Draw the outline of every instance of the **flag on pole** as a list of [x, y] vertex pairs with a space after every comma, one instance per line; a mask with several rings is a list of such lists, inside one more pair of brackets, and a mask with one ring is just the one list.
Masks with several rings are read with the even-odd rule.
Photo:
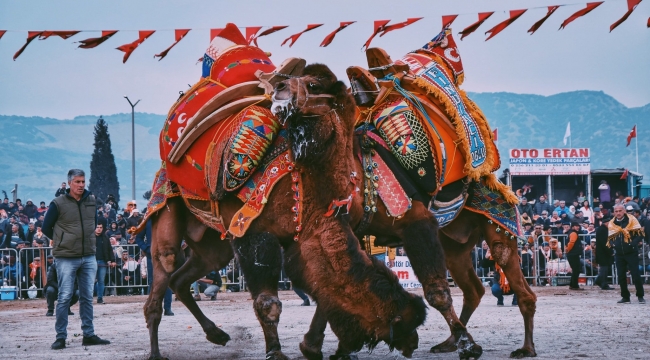
[[563, 140], [565, 147], [567, 144], [567, 139], [571, 137], [570, 122], [567, 125], [567, 126]]
[[493, 141], [497, 142], [498, 140], [498, 128], [495, 128], [492, 132]]
[[637, 137], [636, 126], [636, 124], [632, 129], [627, 137], [627, 143], [626, 147], [628, 147], [630, 144], [632, 139]]
[[629, 172], [627, 168], [626, 168], [623, 173], [621, 177], [620, 176], [620, 180], [623, 180], [627, 179]]

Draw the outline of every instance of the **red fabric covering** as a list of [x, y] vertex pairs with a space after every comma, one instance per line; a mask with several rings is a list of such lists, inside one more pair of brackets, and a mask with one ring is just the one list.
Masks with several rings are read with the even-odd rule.
[[627, 0], [628, 11], [618, 20], [610, 26], [610, 32], [613, 30], [626, 20], [640, 3], [643, 0]]
[[509, 19], [503, 21], [484, 33], [486, 34], [490, 34], [485, 41], [486, 41], [495, 36], [515, 21], [522, 15], [526, 12], [526, 8], [522, 10], [511, 10]]
[[372, 40], [373, 40], [376, 35], [383, 31], [385, 27], [391, 20], [378, 20], [374, 21], [374, 28], [373, 33], [366, 42], [362, 48], [363, 49], [368, 49]]
[[597, 2], [587, 3], [586, 7], [583, 9], [576, 12], [568, 18], [564, 20], [559, 29], [561, 29], [565, 28], [568, 24], [572, 22], [578, 18], [583, 16], [587, 14], [603, 3], [603, 1], [599, 2]]
[[325, 47], [329, 45], [333, 40], [336, 34], [344, 29], [350, 25], [356, 22], [357, 21], [352, 21], [350, 22], [341, 22], [339, 27], [335, 30], [326, 36], [320, 45], [321, 47]]
[[472, 33], [480, 27], [494, 12], [487, 12], [485, 13], [479, 13], [478, 16], [479, 17], [478, 21], [467, 27], [458, 34], [461, 34], [461, 40]]
[[161, 53], [154, 55], [154, 58], [159, 56], [159, 61], [163, 59], [174, 46], [179, 42], [189, 33], [190, 29], [176, 29], [175, 32], [175, 42], [170, 46], [166, 49], [161, 52]]
[[211, 68], [210, 74], [210, 78], [228, 87], [248, 81], [253, 81], [258, 80], [254, 73], [258, 70], [265, 72], [272, 72], [275, 68], [268, 56], [264, 51], [256, 47], [250, 46], [241, 46], [225, 52], [225, 53], [217, 58]]
[[155, 29], [154, 31], [145, 30], [141, 30], [139, 33], [139, 38], [131, 43], [125, 44], [118, 47], [116, 49], [124, 52], [123, 63], [125, 63], [128, 59], [134, 50], [148, 38], [155, 33]]
[[119, 31], [102, 31], [101, 33], [101, 37], [84, 39], [79, 41], [80, 45], [77, 47], [86, 49], [93, 48], [101, 44], [117, 33]]
[[291, 46], [297, 41], [300, 36], [306, 32], [307, 32], [322, 26], [324, 24], [309, 24], [306, 29], [298, 33], [292, 35], [287, 38], [282, 42], [281, 46], [282, 46], [290, 40], [291, 40], [289, 47], [293, 47]]
[[548, 9], [547, 14], [541, 19], [534, 23], [531, 27], [527, 32], [531, 33], [531, 35], [540, 28], [542, 24], [561, 6], [549, 6]]

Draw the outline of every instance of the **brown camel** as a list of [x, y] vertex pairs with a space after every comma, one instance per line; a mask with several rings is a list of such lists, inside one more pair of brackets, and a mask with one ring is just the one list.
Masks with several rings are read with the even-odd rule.
[[[533, 339], [533, 319], [535, 311], [536, 296], [528, 286], [520, 269], [517, 254], [517, 242], [499, 230], [483, 215], [463, 210], [452, 223], [438, 231], [437, 222], [423, 202], [414, 200], [411, 209], [398, 221], [388, 215], [387, 208], [381, 199], [377, 198], [377, 210], [370, 224], [356, 235], [377, 235], [376, 246], [404, 246], [415, 272], [423, 286], [425, 297], [429, 303], [441, 313], [451, 330], [451, 336], [444, 342], [431, 348], [431, 352], [448, 352], [458, 350], [460, 358], [479, 358], [483, 349], [475, 343], [465, 327], [485, 291], [472, 266], [469, 253], [481, 237], [486, 239], [498, 264], [503, 268], [513, 290], [518, 296], [520, 310], [524, 318], [525, 328], [524, 346], [512, 353], [511, 357], [536, 356]], [[317, 74], [296, 79], [290, 79], [278, 84], [275, 89], [274, 99], [282, 101], [284, 106], [291, 110], [290, 104], [301, 103], [306, 93], [312, 92], [317, 93], [323, 75]], [[327, 320], [323, 311], [317, 309], [309, 331], [300, 346], [303, 353], [308, 359], [322, 359], [321, 349]], [[293, 152], [297, 154], [319, 152], [318, 141], [313, 141], [310, 128], [328, 126], [315, 123], [295, 125], [289, 122], [289, 130], [301, 135], [295, 143], [302, 147]], [[464, 303], [460, 318], [456, 314], [453, 308], [443, 263], [446, 259], [447, 268], [464, 293]], [[363, 205], [357, 197], [349, 211], [352, 225], [355, 229], [363, 215]], [[356, 119], [343, 117], [315, 119], [335, 122], [355, 122]], [[355, 157], [356, 171], [362, 174], [364, 169], [360, 161]], [[304, 285], [298, 280], [294, 280], [300, 287]], [[362, 191], [374, 191], [365, 187]], [[356, 143], [355, 154], [359, 151]]]
[[[409, 357], [417, 347], [418, 338], [416, 328], [425, 321], [426, 309], [422, 299], [403, 290], [394, 274], [378, 261], [370, 258], [363, 252], [348, 222], [348, 217], [325, 216], [333, 201], [355, 195], [355, 162], [352, 150], [353, 123], [340, 121], [354, 116], [354, 102], [346, 87], [324, 65], [313, 65], [304, 69], [306, 76], [313, 73], [325, 75], [319, 79], [319, 88], [312, 88], [312, 94], [304, 93], [299, 107], [294, 107], [286, 120], [290, 124], [288, 140], [295, 157], [295, 168], [300, 174], [300, 210], [302, 229], [297, 228], [291, 208], [296, 205], [292, 195], [293, 178], [288, 176], [281, 179], [274, 188], [261, 215], [252, 222], [246, 236], [228, 242], [217, 240], [219, 234], [202, 223], [192, 214], [180, 196], [167, 199], [167, 205], [152, 216], [152, 257], [154, 272], [152, 291], [144, 307], [151, 344], [151, 358], [161, 358], [157, 334], [162, 312], [162, 298], [167, 287], [171, 287], [200, 323], [208, 340], [224, 346], [230, 337], [202, 313], [189, 291], [189, 284], [210, 271], [224, 267], [234, 254], [238, 258], [251, 290], [256, 315], [265, 333], [267, 359], [287, 359], [281, 351], [277, 328], [282, 307], [277, 295], [277, 281], [281, 265], [280, 246], [284, 247], [285, 267], [291, 278], [315, 298], [324, 317], [340, 340], [339, 347], [333, 358], [345, 359], [364, 345], [372, 348], [382, 340]], [[226, 196], [220, 202], [220, 211], [224, 219], [230, 219], [243, 205], [235, 196]], [[190, 259], [181, 266], [178, 255], [183, 237], [193, 251]], [[209, 209], [210, 204], [184, 199], [196, 207]], [[310, 122], [317, 126], [303, 127], [309, 137], [302, 137], [300, 126]], [[293, 240], [299, 230], [298, 241]]]

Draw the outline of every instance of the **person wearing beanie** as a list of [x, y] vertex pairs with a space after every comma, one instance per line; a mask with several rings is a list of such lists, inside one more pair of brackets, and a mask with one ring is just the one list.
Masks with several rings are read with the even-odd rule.
[[601, 223], [596, 232], [596, 246], [595, 259], [598, 266], [598, 275], [595, 281], [595, 285], [599, 286], [603, 290], [614, 290], [614, 288], [610, 287], [607, 280], [613, 261], [613, 252], [611, 248], [607, 246], [608, 230], [608, 224], [611, 220], [611, 216], [602, 217]]
[[579, 287], [578, 280], [581, 269], [580, 255], [582, 254], [582, 246], [579, 238], [579, 234], [581, 226], [579, 222], [572, 222], [570, 231], [568, 233], [569, 241], [566, 247], [566, 256], [572, 271], [569, 289], [574, 290], [583, 290]]

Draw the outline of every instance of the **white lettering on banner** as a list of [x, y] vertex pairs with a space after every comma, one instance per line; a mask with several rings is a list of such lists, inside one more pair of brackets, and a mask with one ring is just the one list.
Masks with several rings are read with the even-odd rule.
[[[404, 256], [396, 256], [395, 258], [393, 267], [391, 269], [396, 275], [398, 277], [400, 285], [404, 288], [407, 289], [421, 288], [422, 286], [415, 275], [412, 268], [408, 257]], [[386, 265], [389, 266], [389, 260], [387, 256], [386, 261]]]
[[590, 173], [590, 148], [549, 148], [539, 149], [515, 148], [510, 150], [510, 157], [509, 166], [511, 175], [586, 175]]

